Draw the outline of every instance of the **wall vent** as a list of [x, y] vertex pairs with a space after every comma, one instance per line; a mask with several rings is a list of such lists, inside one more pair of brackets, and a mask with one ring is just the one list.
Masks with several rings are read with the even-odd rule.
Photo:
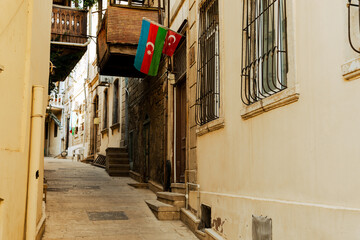
[[256, 216], [252, 215], [252, 240], [272, 240], [272, 219], [267, 217], [260, 216]]
[[201, 216], [200, 225], [199, 223], [198, 229], [201, 230], [207, 228], [211, 228], [211, 207], [207, 206], [203, 204], [201, 204]]

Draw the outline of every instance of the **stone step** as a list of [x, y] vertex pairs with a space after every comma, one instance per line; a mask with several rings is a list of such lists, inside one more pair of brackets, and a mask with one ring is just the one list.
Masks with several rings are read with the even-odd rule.
[[168, 204], [166, 204], [157, 200], [145, 200], [146, 203], [151, 210], [154, 214], [158, 220], [179, 220], [180, 218], [180, 212], [179, 208]]
[[109, 164], [109, 169], [114, 170], [130, 170], [130, 165], [128, 164], [121, 164], [115, 163], [117, 164]]
[[172, 183], [171, 186], [171, 192], [177, 193], [186, 194], [186, 187], [185, 183]]
[[115, 170], [110, 169], [109, 168], [108, 173], [110, 176], [125, 177], [128, 177], [129, 175], [129, 170]]
[[187, 225], [190, 230], [195, 234], [198, 229], [198, 227], [200, 223], [200, 219], [197, 218], [191, 211], [184, 208], [181, 208], [180, 217], [182, 222], [186, 225]]
[[124, 158], [128, 158], [128, 153], [110, 153], [112, 154], [108, 154], [107, 157], [112, 157], [110, 158], [117, 157]]
[[207, 239], [212, 240], [226, 240], [221, 236], [214, 230], [210, 228], [205, 228], [205, 231], [204, 229], [206, 236], [207, 234]]
[[107, 156], [121, 154], [127, 154], [127, 149], [125, 148], [107, 148], [106, 150], [106, 154]]
[[201, 240], [209, 240], [207, 238], [207, 234], [204, 232], [200, 230], [196, 230], [195, 233], [195, 234], [197, 237], [198, 238]]
[[109, 158], [106, 160], [110, 163], [122, 163], [120, 164], [125, 163], [129, 163], [129, 162], [128, 158], [118, 158], [112, 157], [114, 158]]
[[157, 200], [163, 202], [163, 203], [172, 205], [180, 208], [185, 207], [185, 194], [176, 193], [170, 192], [158, 192], [156, 193], [157, 197]]

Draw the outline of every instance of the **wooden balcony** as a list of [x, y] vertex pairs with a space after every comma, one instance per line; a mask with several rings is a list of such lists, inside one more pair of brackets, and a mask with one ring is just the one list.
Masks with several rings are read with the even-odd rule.
[[88, 42], [87, 31], [87, 11], [60, 5], [53, 5], [51, 24], [51, 61], [55, 67], [54, 71], [50, 77], [50, 80], [54, 82], [59, 81], [63, 81], [67, 77], [86, 51]]
[[133, 66], [137, 48], [138, 41], [140, 36], [142, 20], [145, 17], [154, 21], [159, 22], [159, 17], [160, 9], [156, 7], [133, 6], [117, 4], [111, 4], [107, 9], [97, 36], [97, 48], [98, 64], [101, 75], [132, 77], [143, 77], [144, 75], [138, 71]]

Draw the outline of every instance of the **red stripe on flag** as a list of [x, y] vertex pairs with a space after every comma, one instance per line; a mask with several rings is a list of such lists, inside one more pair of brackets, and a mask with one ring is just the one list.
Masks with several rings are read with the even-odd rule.
[[144, 56], [143, 61], [141, 68], [141, 72], [148, 74], [151, 63], [155, 48], [155, 43], [157, 35], [158, 29], [159, 27], [156, 25], [152, 23], [151, 23], [147, 42]]
[[167, 34], [163, 50], [163, 53], [171, 57], [174, 53], [182, 37], [181, 35], [173, 31], [169, 30]]

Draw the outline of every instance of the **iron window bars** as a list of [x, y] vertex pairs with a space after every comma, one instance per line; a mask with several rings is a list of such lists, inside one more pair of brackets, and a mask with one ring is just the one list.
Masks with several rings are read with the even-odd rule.
[[210, 0], [203, 4], [200, 10], [199, 30], [198, 49], [198, 67], [196, 103], [195, 110], [196, 122], [199, 126], [216, 119], [219, 118], [220, 104], [220, 84], [219, 45], [219, 15], [218, 0]]
[[352, 3], [352, 0], [348, 0], [348, 5], [347, 3], [348, 11], [348, 36], [349, 42], [351, 47], [355, 52], [360, 53], [360, 48], [358, 49], [356, 49], [352, 41], [351, 36], [351, 9], [354, 8], [358, 7], [359, 17], [359, 29], [360, 27], [360, 0], [358, 0], [358, 4], [356, 4]]
[[244, 0], [243, 5], [243, 28], [242, 51], [241, 89], [241, 97], [244, 104], [249, 105], [274, 94], [287, 88], [287, 74], [288, 70], [287, 51], [286, 0]]

